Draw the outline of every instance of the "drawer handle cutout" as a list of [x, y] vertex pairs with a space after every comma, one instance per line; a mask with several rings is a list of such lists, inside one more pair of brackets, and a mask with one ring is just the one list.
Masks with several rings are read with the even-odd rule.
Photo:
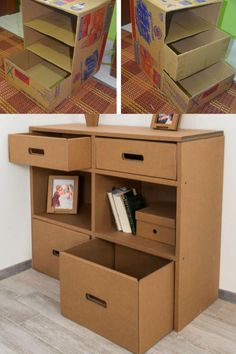
[[43, 149], [31, 148], [29, 148], [29, 154], [32, 155], [40, 155], [41, 156], [45, 154]]
[[58, 250], [53, 249], [52, 253], [53, 255], [54, 256], [59, 257], [60, 253]]
[[157, 229], [153, 229], [153, 234], [157, 235], [158, 233]]
[[125, 160], [140, 161], [144, 161], [144, 156], [140, 154], [139, 154], [123, 153], [122, 155], [122, 159]]
[[107, 303], [105, 301], [98, 298], [92, 295], [87, 293], [86, 296], [86, 298], [87, 300], [92, 302], [96, 304], [105, 308], [107, 308]]

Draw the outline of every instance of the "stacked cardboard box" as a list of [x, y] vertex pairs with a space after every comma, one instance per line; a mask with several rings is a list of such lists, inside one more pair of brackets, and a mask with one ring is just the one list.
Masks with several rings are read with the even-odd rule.
[[230, 87], [234, 76], [235, 70], [223, 61], [230, 41], [229, 36], [216, 28], [218, 18], [221, 6], [221, 0], [130, 0], [135, 57], [138, 64], [151, 78], [155, 86], [161, 89], [174, 104], [181, 113], [197, 111], [207, 102]]
[[13, 85], [24, 92], [40, 105], [50, 111], [54, 108], [72, 93], [78, 90], [82, 83], [99, 70], [102, 60], [114, 6], [114, 0], [85, 0], [82, 2], [78, 0], [64, 0], [60, 1], [52, 0], [22, 0], [22, 7], [24, 30], [24, 40], [25, 50], [9, 58], [5, 59], [5, 67], [6, 79]]

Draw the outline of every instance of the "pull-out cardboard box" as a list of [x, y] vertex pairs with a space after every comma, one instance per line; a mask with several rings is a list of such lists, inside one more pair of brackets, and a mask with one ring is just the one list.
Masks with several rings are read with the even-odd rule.
[[[136, 61], [140, 66], [151, 78], [155, 86], [163, 90], [166, 88], [166, 80], [167, 74], [175, 81], [175, 85], [180, 87], [179, 81], [185, 78], [202, 71], [202, 77], [206, 68], [223, 60], [227, 50], [230, 39], [228, 35], [217, 29], [216, 26], [221, 5], [221, 0], [176, 0], [172, 1], [156, 0], [130, 0], [131, 7], [132, 27], [135, 55]], [[211, 85], [205, 81], [205, 91], [211, 90]], [[222, 77], [216, 84], [222, 87]], [[186, 95], [186, 91], [183, 89], [181, 95]], [[209, 95], [205, 103], [210, 99]], [[179, 107], [177, 102], [172, 101]], [[231, 83], [233, 77], [231, 74]]]
[[78, 0], [70, 1], [57, 1], [49, 0], [46, 2], [42, 0], [22, 0], [22, 7], [24, 30], [24, 40], [25, 50], [9, 58], [5, 59], [5, 69], [6, 79], [13, 85], [24, 92], [31, 98], [45, 109], [49, 111], [53, 109], [72, 93], [76, 92], [86, 80], [99, 70], [102, 60], [114, 6], [114, 0], [86, 0], [82, 2]]

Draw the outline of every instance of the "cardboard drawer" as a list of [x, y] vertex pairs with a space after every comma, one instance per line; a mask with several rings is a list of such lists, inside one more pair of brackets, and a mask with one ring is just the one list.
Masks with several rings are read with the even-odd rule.
[[66, 98], [70, 95], [71, 89], [71, 75], [64, 70], [52, 64], [27, 50], [24, 50], [8, 58], [4, 58], [6, 80], [12, 85], [22, 91], [34, 101], [48, 111], [52, 110], [62, 102]]
[[26, 134], [17, 134], [9, 135], [9, 158], [12, 163], [24, 164], [32, 166], [55, 169], [66, 171], [73, 171], [91, 168], [91, 138], [89, 137], [68, 138], [36, 135], [24, 133]]
[[175, 246], [175, 229], [169, 228], [159, 225], [144, 222], [140, 221], [137, 221], [137, 236], [139, 236], [159, 242]]
[[55, 278], [59, 278], [59, 260], [60, 252], [89, 240], [90, 236], [83, 234], [60, 227], [49, 223], [34, 219], [32, 226], [32, 264], [34, 269]]
[[193, 36], [192, 37], [183, 39], [167, 45], [165, 45], [164, 52], [164, 69], [175, 81], [183, 79], [216, 63], [224, 58], [230, 41], [230, 36], [223, 32], [217, 29], [212, 29]]
[[61, 253], [60, 261], [61, 310], [64, 316], [88, 328], [135, 353], [141, 354], [148, 350], [161, 338], [172, 330], [173, 326], [174, 266], [173, 262], [109, 242], [95, 239]]
[[96, 140], [96, 168], [101, 169], [124, 172], [142, 175], [171, 179], [176, 179], [176, 144], [171, 143], [152, 142], [120, 139], [98, 138]]
[[223, 62], [219, 62], [185, 79], [175, 82], [165, 71], [163, 77], [163, 91], [167, 96], [179, 110], [180, 113], [196, 112], [206, 103], [228, 89], [231, 85], [236, 71], [229, 65]]

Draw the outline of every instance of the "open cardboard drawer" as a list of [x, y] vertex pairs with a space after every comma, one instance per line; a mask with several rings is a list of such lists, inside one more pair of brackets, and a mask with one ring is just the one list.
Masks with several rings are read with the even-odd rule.
[[9, 158], [12, 163], [24, 164], [32, 166], [54, 169], [65, 171], [71, 171], [87, 169], [91, 168], [91, 137], [60, 137], [40, 135], [36, 135], [27, 133], [15, 134], [9, 135]]
[[60, 227], [49, 223], [34, 219], [32, 225], [32, 265], [34, 269], [55, 278], [59, 278], [59, 262], [60, 252], [72, 247], [76, 246], [80, 244], [89, 240], [90, 236], [77, 232]]
[[70, 95], [71, 79], [71, 75], [67, 72], [43, 59], [37, 55], [27, 50], [24, 50], [4, 60], [6, 80], [18, 89], [22, 91], [48, 111], [50, 111], [62, 102], [66, 98]]
[[90, 329], [135, 353], [141, 354], [148, 350], [161, 338], [173, 329], [174, 280], [174, 263], [170, 261], [109, 242], [96, 239], [87, 242], [61, 253], [60, 258], [61, 311], [64, 316]]
[[164, 70], [176, 81], [183, 79], [216, 63], [224, 59], [230, 40], [230, 36], [223, 32], [217, 29], [212, 29], [202, 33], [165, 45], [164, 50]]
[[165, 72], [163, 76], [163, 91], [167, 96], [179, 110], [179, 113], [196, 112], [206, 103], [228, 89], [231, 85], [236, 71], [229, 65], [224, 62], [219, 62], [187, 78], [176, 82]]
[[[176, 144], [172, 143], [152, 142], [120, 139], [100, 138], [96, 138], [96, 168], [101, 169], [125, 172], [129, 173], [149, 176], [176, 180]], [[109, 158], [107, 158], [107, 153], [109, 150]]]

